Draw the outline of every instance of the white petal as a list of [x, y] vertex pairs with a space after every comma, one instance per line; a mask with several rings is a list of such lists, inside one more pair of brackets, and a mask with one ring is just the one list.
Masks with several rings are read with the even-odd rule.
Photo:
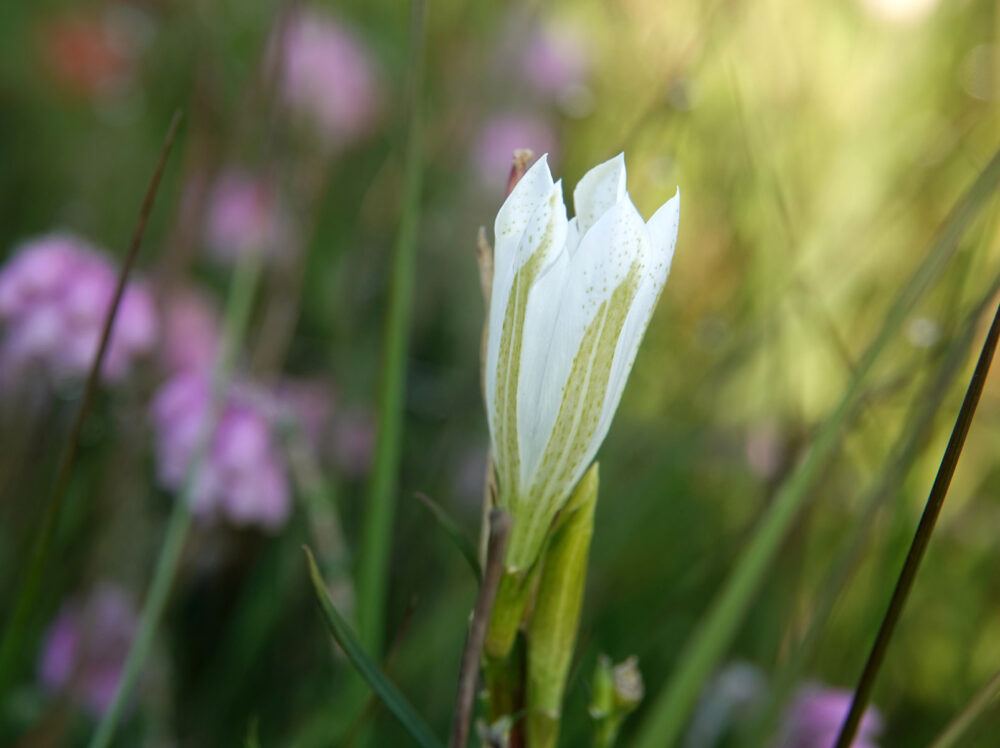
[[485, 396], [491, 432], [493, 428], [494, 397], [496, 385], [496, 366], [500, 334], [515, 272], [515, 265], [522, 236], [531, 216], [552, 190], [553, 182], [546, 159], [543, 155], [524, 175], [514, 188], [499, 210], [495, 223], [494, 256], [494, 273], [488, 322], [487, 355], [485, 367]]
[[[519, 393], [519, 412], [534, 419], [532, 428], [522, 430], [522, 480], [526, 485], [535, 483], [534, 474], [539, 470], [546, 450], [535, 448], [528, 451], [529, 444], [549, 441], [565, 398], [580, 397], [580, 392], [567, 392], [566, 387], [584, 336], [604, 303], [609, 300], [617, 287], [625, 281], [633, 263], [649, 251], [649, 236], [643, 220], [627, 197], [606, 212], [584, 236], [565, 273], [554, 322], [536, 346], [538, 359], [528, 364], [527, 354], [521, 366], [532, 366], [534, 382], [543, 377], [547, 385], [533, 392], [523, 388]], [[557, 487], [557, 492], [571, 489], [591, 460], [605, 432], [583, 438], [585, 444], [567, 445], [566, 461], [573, 462], [572, 478], [568, 485]], [[594, 361], [585, 361], [584, 366], [591, 367]], [[545, 292], [539, 287], [539, 298]]]
[[624, 198], [626, 189], [626, 174], [624, 153], [592, 168], [581, 178], [574, 191], [574, 209], [579, 226], [581, 236], [587, 232], [605, 212]]
[[[520, 414], [516, 412], [522, 374], [521, 370], [525, 341], [538, 333], [528, 320], [528, 312], [534, 284], [564, 255], [567, 226], [566, 212], [562, 197], [562, 186], [557, 181], [537, 205], [529, 220], [524, 224], [519, 244], [513, 252], [511, 279], [505, 283], [503, 297], [498, 296], [495, 291], [491, 301], [489, 333], [486, 366], [486, 403], [500, 481], [513, 482], [519, 456], [504, 438], [499, 436], [499, 426], [502, 422], [504, 434], [515, 435], [520, 431]], [[502, 374], [516, 388], [509, 399], [500, 398], [497, 391]], [[506, 348], [503, 340], [505, 322], [509, 314], [511, 318], [506, 334], [512, 338]], [[509, 360], [499, 360], [503, 350], [508, 351]], [[524, 322], [519, 324], [517, 319], [522, 313]], [[519, 288], [521, 295], [516, 297]]]
[[643, 337], [668, 276], [677, 238], [679, 222], [680, 194], [678, 189], [677, 194], [657, 211], [646, 226], [650, 236], [649, 252], [644, 259], [643, 277], [617, 346], [597, 432], [603, 439], [609, 429], [621, 398]]
[[665, 267], [662, 269], [664, 280], [669, 272], [677, 239], [680, 213], [680, 192], [678, 188], [674, 197], [658, 209], [647, 224], [652, 242], [651, 247], [656, 260], [663, 263]]
[[530, 483], [530, 474], [540, 459], [550, 436], [565, 383], [564, 360], [574, 346], [574, 342], [567, 337], [570, 331], [556, 339], [560, 309], [570, 273], [569, 253], [564, 251], [538, 279], [529, 296], [525, 319], [525, 328], [528, 332], [522, 342], [521, 370], [518, 391], [518, 436], [522, 470], [519, 474], [519, 489], [524, 490]]

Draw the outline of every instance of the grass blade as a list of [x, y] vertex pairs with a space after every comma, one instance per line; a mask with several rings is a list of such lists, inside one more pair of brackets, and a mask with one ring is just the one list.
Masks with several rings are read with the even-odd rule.
[[918, 526], [885, 615], [863, 670], [848, 714], [836, 743], [836, 748], [850, 748], [862, 716], [868, 705], [874, 684], [925, 553], [949, 488], [985, 384], [1000, 335], [1000, 304], [997, 309], [963, 402]]
[[320, 608], [332, 635], [354, 666], [414, 740], [423, 748], [441, 748], [442, 744], [423, 720], [400, 692], [384, 675], [346, 622], [335, 609], [326, 593], [325, 584], [310, 550], [304, 547], [309, 567], [310, 576]]
[[449, 537], [466, 560], [477, 581], [481, 584], [483, 576], [478, 557], [478, 551], [466, 534], [442, 507], [425, 494], [419, 492], [414, 495], [430, 513], [442, 529]]
[[384, 613], [400, 458], [409, 324], [414, 285], [417, 225], [422, 181], [420, 94], [422, 87], [426, 7], [426, 0], [413, 0], [410, 62], [408, 139], [405, 156], [403, 200], [393, 263], [384, 341], [383, 373], [379, 388], [379, 407], [375, 456], [358, 557], [359, 563], [357, 582], [359, 632], [367, 650], [377, 658], [381, 654], [385, 626]]
[[956, 250], [959, 240], [980, 212], [984, 204], [1000, 182], [1000, 155], [998, 151], [953, 209], [926, 257], [894, 300], [877, 335], [856, 364], [841, 400], [822, 426], [800, 466], [781, 487], [689, 644], [685, 646], [671, 681], [652, 702], [635, 744], [638, 748], [657, 748], [675, 743], [705, 680], [729, 645], [751, 604], [754, 594], [771, 565], [787, 532], [812, 493], [812, 487], [839, 442], [842, 430], [857, 408], [857, 401], [865, 379], [916, 303], [941, 272]]
[[975, 695], [965, 708], [951, 721], [934, 741], [930, 744], [929, 748], [950, 748], [958, 743], [963, 736], [977, 719], [994, 704], [997, 697], [1000, 693], [1000, 671], [998, 671]]

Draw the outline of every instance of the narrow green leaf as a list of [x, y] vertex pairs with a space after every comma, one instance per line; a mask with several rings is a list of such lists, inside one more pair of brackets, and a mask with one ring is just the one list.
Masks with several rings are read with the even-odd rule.
[[424, 748], [441, 748], [442, 744], [408, 701], [386, 677], [361, 645], [357, 637], [343, 618], [336, 610], [327, 595], [324, 582], [309, 547], [303, 547], [308, 561], [310, 575], [322, 613], [332, 635], [360, 674], [416, 742]]
[[482, 583], [482, 570], [479, 563], [477, 550], [466, 534], [442, 507], [425, 494], [419, 492], [414, 495], [430, 513], [449, 537], [466, 560], [478, 583]]

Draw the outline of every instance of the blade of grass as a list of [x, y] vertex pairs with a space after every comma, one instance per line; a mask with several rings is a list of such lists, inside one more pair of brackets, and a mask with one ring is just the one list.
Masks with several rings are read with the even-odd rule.
[[1000, 671], [998, 671], [974, 696], [968, 704], [945, 728], [929, 746], [929, 748], [950, 748], [957, 743], [980, 716], [993, 706], [1000, 692]]
[[918, 526], [885, 615], [855, 691], [850, 710], [842, 727], [835, 748], [848, 748], [852, 743], [862, 716], [868, 705], [875, 681], [932, 535], [966, 439], [986, 381], [1000, 334], [1000, 304], [997, 309], [963, 402]]
[[[400, 624], [382, 664], [382, 671], [388, 677], [392, 677], [395, 663], [409, 634], [410, 627], [418, 605], [418, 597], [412, 596], [406, 610], [402, 617]], [[342, 742], [344, 748], [353, 748], [365, 733], [367, 726], [377, 715], [382, 704], [376, 692], [370, 692], [363, 710], [349, 730]]]
[[418, 492], [414, 495], [430, 513], [442, 529], [450, 538], [467, 562], [478, 583], [482, 583], [483, 575], [478, 558], [478, 551], [465, 533], [442, 507], [425, 494]]
[[403, 200], [394, 256], [384, 339], [383, 373], [379, 389], [379, 406], [374, 464], [362, 530], [357, 580], [359, 633], [366, 648], [376, 659], [380, 656], [383, 644], [387, 577], [400, 461], [409, 325], [414, 285], [417, 226], [421, 193], [422, 171], [420, 107], [427, 8], [425, 0], [414, 0], [412, 7], [409, 96], [408, 138], [405, 155]]
[[33, 546], [31, 557], [0, 647], [0, 702], [13, 679], [19, 657], [22, 653], [22, 643], [40, 588], [51, 549], [54, 534], [58, 524], [85, 422], [90, 412], [99, 385], [101, 372], [119, 307], [129, 276], [139, 252], [158, 189], [182, 118], [182, 113], [178, 110], [173, 115], [151, 178], [142, 201], [135, 227], [121, 267], [112, 301], [106, 314], [98, 347], [90, 367], [82, 397], [70, 429], [68, 440], [57, 467], [55, 478], [45, 504], [45, 510], [41, 526]]
[[425, 748], [441, 748], [442, 744], [419, 715], [400, 692], [383, 674], [346, 622], [335, 609], [326, 592], [325, 584], [310, 550], [303, 546], [307, 558], [310, 576], [320, 608], [332, 635], [355, 667], [417, 744]]
[[105, 711], [90, 743], [90, 748], [108, 748], [149, 652], [179, 564], [191, 519], [190, 507], [208, 457], [210, 441], [217, 423], [223, 394], [232, 378], [234, 360], [244, 338], [261, 270], [262, 260], [258, 252], [241, 257], [232, 280], [224, 317], [224, 336], [214, 369], [210, 411], [198, 440], [193, 459], [180, 494], [175, 498], [164, 540], [134, 638], [131, 644], [111, 706]]
[[638, 732], [636, 748], [658, 748], [675, 742], [706, 679], [729, 645], [752, 602], [753, 595], [770, 567], [788, 530], [812, 494], [812, 486], [839, 443], [842, 430], [857, 408], [856, 401], [865, 379], [918, 300], [937, 277], [954, 253], [960, 240], [1000, 181], [1000, 155], [998, 151], [953, 209], [927, 255], [893, 302], [876, 337], [856, 363], [841, 399], [820, 429], [811, 447], [799, 467], [781, 487], [689, 644], [684, 649], [670, 682], [653, 701]]

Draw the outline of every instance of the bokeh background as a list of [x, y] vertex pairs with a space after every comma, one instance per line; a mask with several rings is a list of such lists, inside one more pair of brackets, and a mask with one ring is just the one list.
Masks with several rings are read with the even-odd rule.
[[[409, 744], [390, 716], [375, 707], [359, 718], [356, 681], [322, 625], [300, 552], [302, 543], [318, 548], [334, 600], [352, 617], [353, 577], [371, 470], [391, 259], [402, 206], [411, 18], [405, 2], [70, 2], [4, 3], [0, 17], [0, 620], [8, 621], [115, 277], [172, 112], [185, 112], [113, 342], [119, 349], [85, 430], [41, 596], [0, 708], [0, 743], [29, 746], [85, 744], [114, 687], [206, 408], [207, 373], [218, 350], [228, 289], [242, 262], [263, 263], [250, 321], [210, 453], [212, 480], [202, 488], [169, 604], [120, 736], [121, 745], [235, 745], [256, 725], [262, 745], [348, 745], [374, 727], [375, 745]], [[477, 227], [491, 224], [505, 191], [513, 148], [545, 152], [570, 187], [590, 166], [625, 150], [632, 198], [647, 217], [681, 185], [684, 200], [675, 264], [601, 457], [602, 483], [578, 655], [567, 703], [563, 744], [587, 744], [588, 678], [598, 654], [639, 657], [648, 699], [626, 725], [623, 745], [643, 722], [767, 506], [822, 428], [900, 289], [927, 255], [948, 212], [992, 157], [1000, 130], [1000, 14], [987, 0], [454, 2], [430, 1], [421, 136], [424, 167], [384, 648], [391, 677], [441, 735], [447, 730], [474, 581], [459, 552], [413, 494], [429, 494], [473, 537], [478, 534], [488, 436], [479, 393], [479, 340], [483, 317], [475, 252]], [[919, 516], [985, 329], [1000, 262], [996, 202], [991, 194], [864, 380], [863, 396], [712, 679], [706, 683], [685, 746], [774, 744], [807, 684], [853, 688]], [[875, 692], [885, 746], [925, 746], [999, 667], [1000, 388], [990, 380], [938, 528]], [[985, 715], [962, 744], [994, 746], [1000, 715]]]

